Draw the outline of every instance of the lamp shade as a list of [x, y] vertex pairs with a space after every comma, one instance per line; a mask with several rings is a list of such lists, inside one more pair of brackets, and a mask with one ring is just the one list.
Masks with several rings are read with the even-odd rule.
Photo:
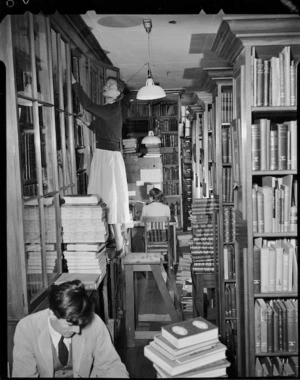
[[139, 100], [149, 100], [162, 98], [166, 96], [166, 94], [164, 90], [159, 86], [155, 85], [152, 77], [148, 77], [146, 83], [146, 85], [139, 90], [136, 97]]
[[159, 137], [155, 136], [153, 131], [151, 129], [148, 133], [148, 136], [144, 137], [142, 140], [142, 144], [149, 145], [157, 145], [161, 143], [161, 141]]

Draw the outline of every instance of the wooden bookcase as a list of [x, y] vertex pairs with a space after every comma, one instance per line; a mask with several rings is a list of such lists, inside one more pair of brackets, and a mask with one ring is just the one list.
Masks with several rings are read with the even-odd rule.
[[[100, 86], [109, 68], [118, 75], [118, 70], [113, 67], [103, 51], [79, 16], [65, 16], [57, 14], [49, 16], [31, 14], [27, 12], [22, 15], [6, 16], [1, 23], [1, 60], [6, 65], [6, 144], [10, 148], [6, 150], [7, 175], [7, 297], [9, 301], [7, 310], [9, 331], [8, 339], [10, 348], [16, 323], [24, 316], [38, 309], [46, 298], [49, 288], [63, 270], [62, 255], [62, 236], [60, 202], [60, 195], [78, 194], [78, 174], [80, 170], [76, 164], [76, 152], [82, 148], [84, 156], [84, 170], [88, 174], [91, 155], [94, 143], [93, 136], [87, 128], [83, 127], [84, 141], [80, 139], [77, 122], [79, 118], [73, 102], [71, 83], [71, 74], [76, 55], [77, 61], [76, 72], [85, 91], [92, 96], [94, 100], [100, 101]], [[91, 83], [97, 81], [101, 79], [95, 89]], [[9, 348], [9, 361], [12, 353]]]
[[[268, 61], [273, 57], [279, 57], [285, 46], [290, 46], [291, 56], [298, 63], [300, 50], [300, 18], [296, 15], [258, 15], [248, 16], [224, 17], [211, 50], [221, 58], [233, 65], [233, 117], [232, 130], [237, 133], [232, 135], [237, 142], [238, 149], [233, 151], [234, 163], [234, 182], [235, 186], [234, 203], [236, 218], [236, 236], [235, 240], [237, 293], [240, 306], [240, 312], [238, 316], [238, 326], [240, 333], [238, 376], [259, 377], [264, 376], [262, 370], [267, 371], [269, 360], [274, 361], [278, 358], [287, 374], [289, 369], [287, 363], [293, 366], [291, 357], [298, 355], [299, 349], [296, 342], [296, 351], [280, 350], [274, 351], [270, 343], [267, 352], [261, 352], [256, 347], [256, 339], [259, 334], [259, 330], [255, 312], [255, 303], [259, 299], [268, 304], [281, 299], [286, 305], [287, 300], [296, 300], [294, 305], [298, 303], [298, 292], [294, 287], [291, 291], [259, 292], [254, 290], [256, 275], [256, 264], [254, 260], [254, 246], [260, 244], [263, 239], [270, 244], [275, 240], [281, 244], [285, 238], [297, 247], [297, 231], [290, 231], [289, 226], [285, 232], [254, 232], [255, 210], [252, 197], [254, 184], [260, 187], [265, 184], [266, 177], [273, 177], [277, 179], [290, 175], [294, 182], [296, 178], [297, 169], [272, 170], [268, 168], [261, 170], [253, 170], [252, 164], [253, 152], [253, 140], [250, 127], [260, 119], [269, 119], [271, 124], [281, 124], [290, 120], [296, 120], [296, 105], [273, 105], [257, 106], [253, 99], [255, 84], [254, 77], [254, 49], [258, 58]], [[280, 78], [280, 75], [272, 74], [272, 80]], [[266, 276], [261, 274], [260, 280], [264, 280]], [[268, 326], [270, 331], [274, 332], [274, 328]], [[269, 344], [273, 334], [269, 334]], [[295, 313], [298, 317], [298, 309]]]

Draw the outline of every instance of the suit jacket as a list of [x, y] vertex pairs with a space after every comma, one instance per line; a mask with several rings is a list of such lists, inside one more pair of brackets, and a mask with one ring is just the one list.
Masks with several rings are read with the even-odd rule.
[[[110, 335], [106, 326], [97, 314], [93, 313], [90, 323], [81, 330], [81, 334], [75, 334], [72, 339], [73, 377], [103, 377], [128, 378], [129, 376], [125, 366], [121, 361], [112, 343]], [[48, 324], [49, 308], [36, 313], [31, 314], [20, 320], [16, 328], [14, 337], [13, 360], [13, 377], [53, 377], [54, 372], [51, 339]]]

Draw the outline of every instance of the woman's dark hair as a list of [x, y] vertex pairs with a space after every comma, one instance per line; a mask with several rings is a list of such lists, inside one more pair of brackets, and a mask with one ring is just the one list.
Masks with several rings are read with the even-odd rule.
[[152, 188], [149, 192], [149, 197], [152, 197], [154, 201], [159, 202], [161, 202], [161, 204], [164, 200], [163, 194], [161, 190], [157, 188]]
[[93, 306], [92, 302], [90, 298], [86, 292], [84, 285], [80, 280], [75, 280], [56, 285], [52, 285], [48, 298], [49, 302], [49, 307], [53, 312], [58, 319], [62, 318], [76, 325], [82, 326], [87, 324], [93, 310]]
[[126, 86], [125, 82], [120, 79], [119, 78], [110, 76], [105, 80], [108, 81], [110, 79], [115, 81], [116, 82], [118, 91], [120, 91], [120, 95], [116, 98], [116, 102], [120, 102], [123, 98], [124, 96], [124, 92], [126, 88]]

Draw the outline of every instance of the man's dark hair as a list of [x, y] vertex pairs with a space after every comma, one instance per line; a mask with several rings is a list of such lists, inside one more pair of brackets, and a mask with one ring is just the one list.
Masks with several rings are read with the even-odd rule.
[[157, 188], [152, 188], [149, 192], [149, 196], [152, 197], [154, 201], [163, 203], [164, 199], [164, 198], [163, 194], [161, 190]]
[[53, 312], [58, 319], [62, 318], [76, 325], [82, 326], [87, 324], [91, 315], [93, 310], [93, 306], [92, 301], [86, 292], [84, 285], [80, 280], [75, 280], [56, 285], [52, 285], [48, 298], [49, 302], [49, 307]]

